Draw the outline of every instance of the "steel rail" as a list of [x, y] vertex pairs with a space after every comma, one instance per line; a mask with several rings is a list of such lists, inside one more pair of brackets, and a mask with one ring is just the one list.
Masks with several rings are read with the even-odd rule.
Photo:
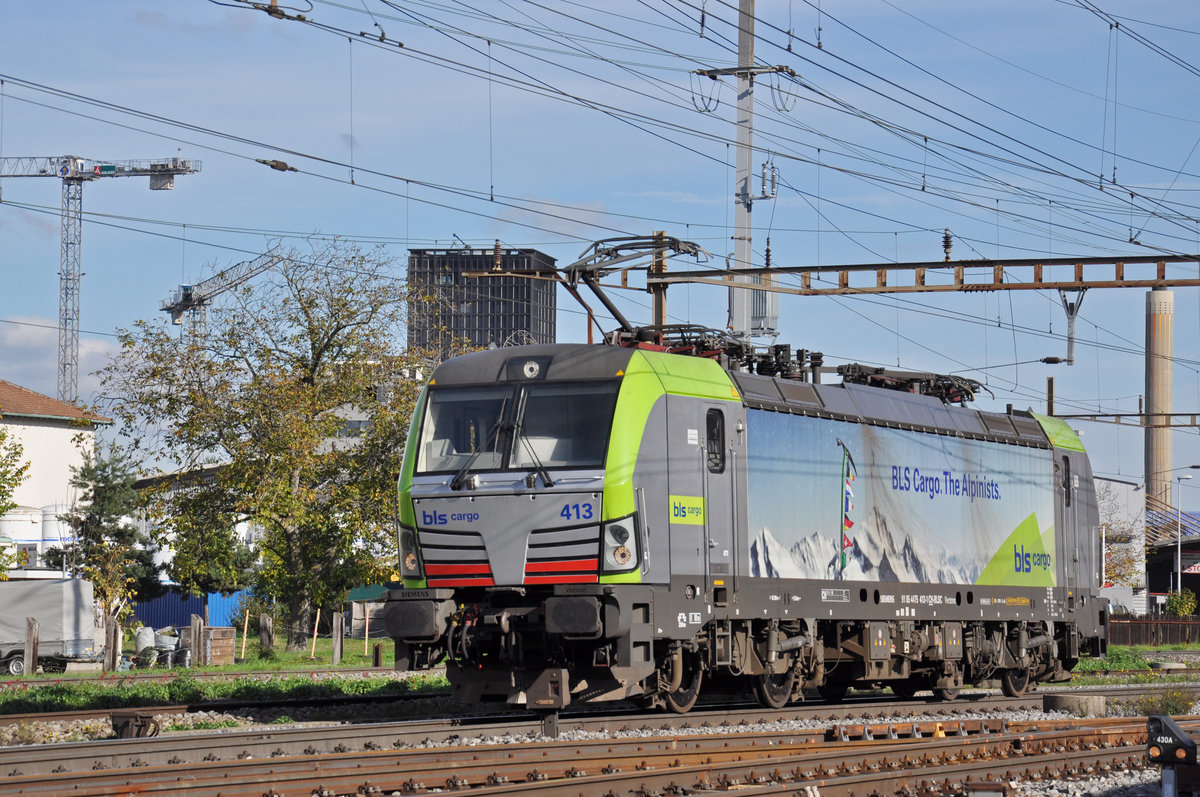
[[1090, 767], [1135, 765], [1145, 741], [1145, 720], [1103, 720], [1007, 724], [996, 721], [975, 724], [930, 722], [880, 726], [895, 738], [848, 740], [846, 734], [872, 735], [867, 725], [789, 733], [765, 732], [468, 747], [314, 755], [263, 761], [210, 762], [185, 768], [137, 766], [113, 772], [86, 772], [11, 778], [2, 784], [6, 793], [35, 795], [69, 793], [83, 797], [123, 793], [189, 795], [194, 794], [297, 796], [354, 794], [421, 793], [431, 789], [468, 790], [479, 795], [522, 793], [577, 794], [671, 794], [716, 789], [752, 789], [754, 794], [792, 793], [805, 784], [818, 786], [822, 795], [849, 794], [869, 783], [878, 794], [916, 785], [925, 790], [974, 778], [1015, 777], [1023, 772], [1084, 772]]

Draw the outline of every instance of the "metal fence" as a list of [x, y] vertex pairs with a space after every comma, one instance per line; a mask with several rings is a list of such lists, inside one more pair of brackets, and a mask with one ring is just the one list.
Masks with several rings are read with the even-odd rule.
[[1109, 645], [1134, 646], [1156, 646], [1186, 644], [1195, 644], [1200, 642], [1200, 617], [1182, 618], [1121, 618], [1111, 617], [1108, 624], [1108, 641]]

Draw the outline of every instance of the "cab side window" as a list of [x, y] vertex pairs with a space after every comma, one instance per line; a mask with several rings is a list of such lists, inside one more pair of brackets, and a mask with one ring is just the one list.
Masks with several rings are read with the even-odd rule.
[[713, 473], [723, 473], [725, 469], [725, 457], [724, 438], [725, 438], [723, 413], [716, 409], [709, 409], [706, 415], [706, 432], [707, 466], [709, 471]]

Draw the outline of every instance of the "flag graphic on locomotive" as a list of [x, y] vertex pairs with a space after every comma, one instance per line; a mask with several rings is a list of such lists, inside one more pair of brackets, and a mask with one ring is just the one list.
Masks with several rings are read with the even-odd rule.
[[707, 357], [665, 352], [660, 347], [563, 344], [494, 349], [450, 359], [436, 369], [414, 412], [399, 485], [398, 529], [403, 589], [389, 590], [384, 617], [400, 669], [425, 669], [444, 662], [457, 699], [467, 702], [491, 698], [551, 711], [573, 702], [626, 699], [683, 713], [708, 689], [748, 688], [767, 706], [782, 706], [809, 688], [835, 700], [853, 685], [883, 685], [904, 696], [925, 688], [949, 700], [966, 684], [997, 685], [1019, 695], [1040, 681], [1066, 680], [1079, 655], [1104, 650], [1107, 602], [1097, 596], [1100, 556], [1092, 473], [1079, 439], [1062, 421], [1028, 412], [979, 412], [938, 398], [861, 384], [852, 368], [841, 385], [749, 373]]

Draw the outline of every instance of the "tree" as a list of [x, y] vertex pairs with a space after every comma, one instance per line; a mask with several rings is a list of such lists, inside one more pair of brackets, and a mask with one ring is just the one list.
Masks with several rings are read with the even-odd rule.
[[[29, 476], [29, 462], [22, 461], [23, 447], [19, 441], [10, 437], [8, 429], [0, 425], [0, 517], [18, 505], [13, 498], [16, 488]], [[0, 548], [0, 580], [8, 580], [7, 570], [20, 562], [20, 554], [12, 547]]]
[[23, 447], [19, 441], [11, 437], [7, 428], [0, 426], [0, 516], [15, 508], [17, 504], [13, 498], [16, 488], [28, 477], [29, 463], [22, 461], [23, 453]]
[[373, 578], [395, 558], [391, 516], [404, 436], [418, 387], [419, 356], [398, 354], [397, 342], [407, 296], [396, 288], [393, 261], [380, 250], [366, 252], [339, 242], [312, 242], [308, 252], [288, 251], [283, 261], [261, 279], [222, 296], [220, 303], [208, 312], [207, 332], [177, 336], [162, 322], [141, 322], [121, 334], [121, 352], [100, 374], [128, 434], [140, 438], [148, 456], [179, 465], [184, 471], [211, 468], [213, 478], [195, 486], [190, 500], [174, 505], [177, 550], [191, 550], [191, 560], [226, 558], [225, 538], [211, 535], [216, 516], [249, 520], [260, 532], [255, 544], [262, 561], [255, 575], [259, 591], [287, 606], [289, 648], [302, 647], [312, 610], [327, 602], [339, 602], [350, 587]]
[[1190, 589], [1184, 588], [1183, 590], [1169, 593], [1167, 597], [1165, 609], [1167, 614], [1184, 617], [1194, 615], [1197, 604], [1197, 597]]
[[172, 580], [194, 595], [204, 598], [204, 621], [208, 622], [208, 596], [215, 591], [228, 595], [252, 584], [257, 556], [235, 532], [239, 521], [234, 497], [211, 487], [212, 474], [203, 472], [185, 480], [169, 479], [147, 490], [143, 500], [150, 516], [161, 524], [160, 543], [170, 550], [171, 556], [167, 571]]
[[113, 444], [105, 455], [86, 451], [81, 465], [72, 467], [71, 486], [77, 488], [79, 497], [68, 513], [60, 516], [72, 529], [73, 541], [63, 549], [52, 549], [46, 553], [47, 563], [52, 567], [63, 567], [74, 575], [84, 576], [92, 583], [97, 604], [106, 617], [116, 618], [128, 613], [134, 603], [155, 598], [164, 591], [159, 578], [161, 568], [153, 562], [152, 540], [129, 520], [138, 514], [138, 494], [134, 487], [137, 473], [133, 460], [128, 453]]
[[1144, 501], [1136, 501], [1129, 505], [1125, 505], [1111, 483], [1106, 481], [1097, 481], [1097, 502], [1101, 528], [1104, 535], [1104, 570], [1106, 583], [1118, 586], [1141, 587], [1145, 586], [1145, 556]]

